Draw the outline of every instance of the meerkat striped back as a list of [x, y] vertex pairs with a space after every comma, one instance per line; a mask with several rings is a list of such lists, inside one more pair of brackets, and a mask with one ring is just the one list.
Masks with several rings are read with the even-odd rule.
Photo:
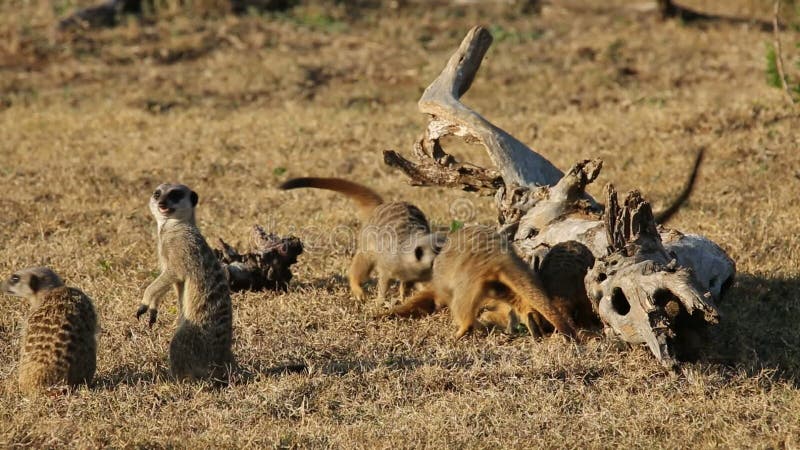
[[76, 385], [91, 382], [96, 369], [96, 340], [97, 318], [91, 300], [81, 291], [73, 288], [59, 287], [42, 295], [41, 304], [29, 317], [22, 348], [19, 379], [22, 390], [30, 390], [38, 387], [65, 383], [69, 385]]
[[371, 216], [363, 226], [362, 230], [373, 229], [392, 231], [399, 242], [403, 242], [414, 236], [422, 234], [426, 234], [430, 233], [430, 228], [427, 219], [422, 211], [412, 204], [405, 202], [389, 202], [377, 206]]

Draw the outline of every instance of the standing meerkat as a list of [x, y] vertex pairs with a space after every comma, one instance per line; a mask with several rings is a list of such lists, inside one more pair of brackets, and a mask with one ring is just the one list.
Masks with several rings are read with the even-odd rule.
[[433, 261], [439, 249], [438, 237], [437, 233], [431, 233], [429, 224], [423, 212], [415, 206], [406, 202], [385, 202], [376, 192], [360, 184], [337, 178], [314, 178], [306, 177], [291, 179], [280, 185], [280, 189], [313, 188], [331, 190], [344, 194], [356, 202], [363, 225], [359, 234], [358, 247], [349, 267], [349, 285], [356, 299], [363, 300], [365, 295], [362, 285], [374, 269], [378, 271], [378, 302], [385, 302], [389, 284], [392, 279], [400, 281], [400, 299], [404, 298], [411, 284], [430, 280]]
[[503, 324], [512, 329], [522, 319], [533, 336], [543, 335], [546, 327], [542, 317], [564, 335], [574, 336], [575, 326], [571, 318], [552, 304], [536, 276], [514, 252], [509, 241], [487, 226], [469, 226], [452, 233], [434, 262], [432, 281], [429, 288], [420, 292], [406, 302], [390, 310], [383, 316], [411, 316], [430, 313], [446, 306], [450, 308], [452, 318], [457, 327], [456, 339], [460, 338], [478, 324]]
[[96, 341], [97, 319], [91, 299], [78, 289], [65, 286], [56, 273], [45, 267], [36, 267], [21, 270], [11, 275], [0, 287], [4, 293], [27, 299], [30, 304], [30, 313], [23, 331], [18, 378], [20, 390], [29, 393], [45, 388], [66, 384], [71, 387], [92, 382], [96, 367]]
[[161, 274], [146, 288], [141, 305], [136, 314], [137, 318], [149, 311], [149, 326], [155, 323], [160, 301], [173, 286], [177, 293], [178, 307], [178, 327], [171, 341], [169, 354], [171, 371], [178, 379], [216, 377], [224, 373], [225, 367], [233, 363], [232, 346], [232, 307], [228, 283], [220, 264], [195, 223], [195, 208], [199, 199], [197, 194], [185, 185], [175, 184], [160, 184], [149, 200], [149, 207], [157, 223], [157, 247]]

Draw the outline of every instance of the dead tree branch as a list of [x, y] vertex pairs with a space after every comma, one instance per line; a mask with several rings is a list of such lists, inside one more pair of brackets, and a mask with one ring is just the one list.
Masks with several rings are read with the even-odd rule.
[[224, 269], [231, 291], [252, 290], [250, 291], [273, 290], [285, 291], [292, 277], [291, 266], [297, 262], [297, 258], [303, 251], [303, 246], [300, 240], [295, 236], [281, 237], [271, 233], [267, 233], [262, 227], [256, 225], [251, 229], [250, 242], [250, 252], [242, 254], [219, 238], [219, 248], [214, 250]]
[[491, 195], [503, 185], [502, 177], [495, 171], [474, 166], [469, 166], [457, 163], [453, 158], [443, 165], [430, 158], [420, 158], [418, 163], [412, 162], [393, 150], [385, 150], [384, 155], [384, 163], [391, 167], [398, 168], [408, 176], [412, 185], [421, 186], [429, 186], [433, 185], [460, 189], [469, 192], [477, 192], [483, 195]]
[[438, 77], [432, 82], [424, 92], [418, 103], [419, 110], [431, 116], [422, 145], [433, 149], [441, 138], [450, 135], [462, 137], [468, 142], [477, 142], [485, 147], [493, 163], [502, 176], [505, 182], [531, 186], [536, 185], [553, 185], [561, 178], [562, 172], [537, 153], [460, 102], [460, 98], [470, 87], [485, 54], [492, 42], [492, 37], [488, 30], [481, 27], [475, 27], [469, 32]]

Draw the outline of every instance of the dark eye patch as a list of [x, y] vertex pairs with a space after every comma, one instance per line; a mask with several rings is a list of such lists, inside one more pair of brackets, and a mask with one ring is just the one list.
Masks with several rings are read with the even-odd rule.
[[415, 256], [418, 261], [421, 260], [424, 254], [424, 249], [423, 251], [422, 247], [416, 247], [414, 252]]
[[185, 194], [182, 190], [172, 190], [174, 191], [170, 191], [167, 195], [167, 199], [168, 201], [173, 203], [177, 203], [181, 201]]
[[13, 285], [19, 282], [20, 281], [20, 277], [17, 275], [15, 274], [11, 276], [9, 280], [9, 283]]

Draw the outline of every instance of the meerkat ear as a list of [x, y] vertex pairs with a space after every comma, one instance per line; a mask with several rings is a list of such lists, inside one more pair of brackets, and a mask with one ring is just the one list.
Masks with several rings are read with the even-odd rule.
[[190, 199], [193, 207], [197, 205], [199, 200], [199, 197], [197, 193], [191, 190]]
[[34, 293], [38, 291], [39, 289], [40, 281], [38, 276], [34, 275], [30, 275], [30, 277], [28, 283], [29, 287]]

